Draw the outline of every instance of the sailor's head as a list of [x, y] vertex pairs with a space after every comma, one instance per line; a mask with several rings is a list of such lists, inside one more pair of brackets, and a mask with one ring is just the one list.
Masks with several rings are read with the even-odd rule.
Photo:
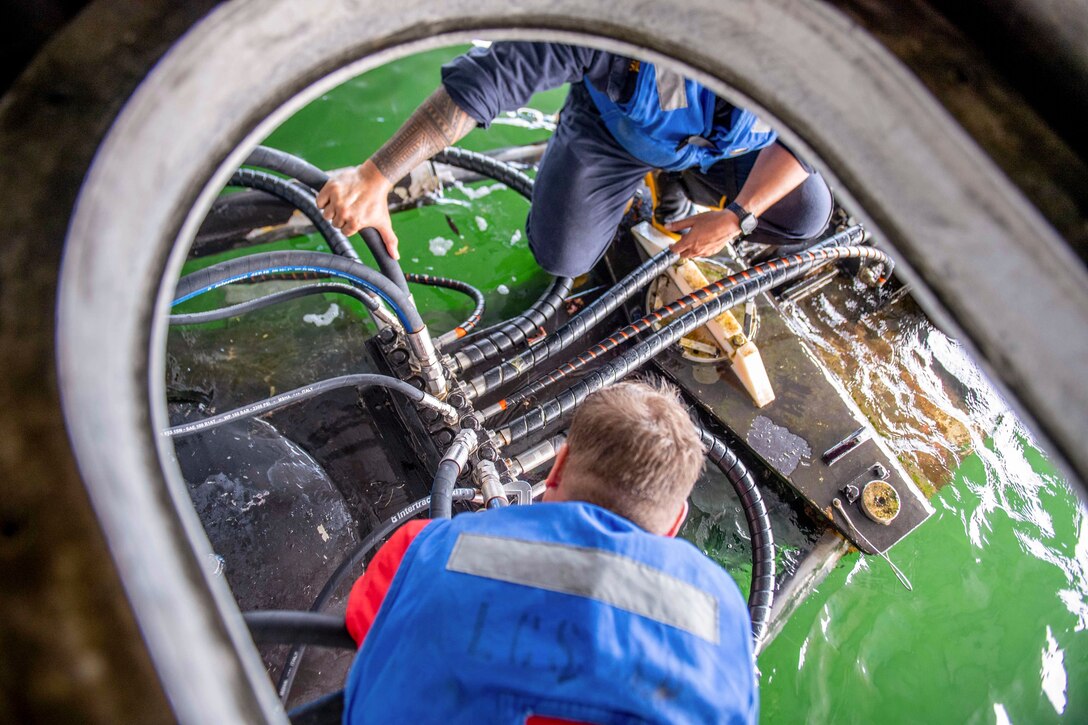
[[572, 421], [565, 446], [560, 450], [549, 476], [545, 501], [582, 500], [607, 508], [650, 532], [672, 536], [677, 532], [687, 512], [687, 499], [702, 469], [705, 453], [699, 434], [674, 389], [666, 384], [652, 385], [642, 382], [623, 382], [594, 393], [581, 404]]

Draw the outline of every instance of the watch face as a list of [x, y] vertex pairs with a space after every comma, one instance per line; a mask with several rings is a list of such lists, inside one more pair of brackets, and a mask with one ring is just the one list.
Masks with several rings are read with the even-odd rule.
[[740, 228], [743, 234], [747, 235], [752, 233], [756, 229], [758, 222], [756, 218], [753, 214], [749, 213], [740, 219]]

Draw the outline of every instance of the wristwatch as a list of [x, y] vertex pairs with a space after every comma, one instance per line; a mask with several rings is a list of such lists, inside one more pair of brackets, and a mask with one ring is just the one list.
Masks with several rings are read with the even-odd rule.
[[758, 222], [756, 216], [747, 210], [735, 201], [731, 201], [726, 207], [727, 210], [732, 212], [738, 217], [741, 232], [743, 236], [749, 235], [756, 229]]

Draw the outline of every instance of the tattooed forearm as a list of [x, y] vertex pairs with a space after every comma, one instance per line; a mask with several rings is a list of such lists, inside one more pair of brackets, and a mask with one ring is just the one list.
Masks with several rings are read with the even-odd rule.
[[441, 85], [409, 118], [393, 137], [376, 152], [371, 159], [385, 178], [393, 183], [405, 176], [417, 165], [433, 156], [436, 152], [462, 139], [477, 123], [455, 104]]

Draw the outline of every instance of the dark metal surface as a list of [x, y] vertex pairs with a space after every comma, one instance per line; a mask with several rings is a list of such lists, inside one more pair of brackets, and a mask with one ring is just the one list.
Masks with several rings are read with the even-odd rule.
[[[933, 510], [887, 450], [871, 436], [853, 447], [830, 466], [822, 460], [822, 454], [852, 436], [859, 427], [869, 429], [869, 425], [778, 313], [765, 296], [760, 300], [761, 324], [757, 343], [776, 395], [775, 401], [761, 409], [756, 408], [727, 365], [714, 366], [688, 362], [674, 349], [659, 358], [657, 364], [767, 465], [861, 549], [870, 553], [886, 550], [923, 522]], [[854, 503], [847, 506], [854, 525], [874, 546], [859, 540], [840, 516], [832, 516], [831, 501], [843, 495], [840, 489], [864, 475], [877, 463], [890, 472], [890, 481], [900, 494], [901, 512], [887, 527], [869, 520]]]

